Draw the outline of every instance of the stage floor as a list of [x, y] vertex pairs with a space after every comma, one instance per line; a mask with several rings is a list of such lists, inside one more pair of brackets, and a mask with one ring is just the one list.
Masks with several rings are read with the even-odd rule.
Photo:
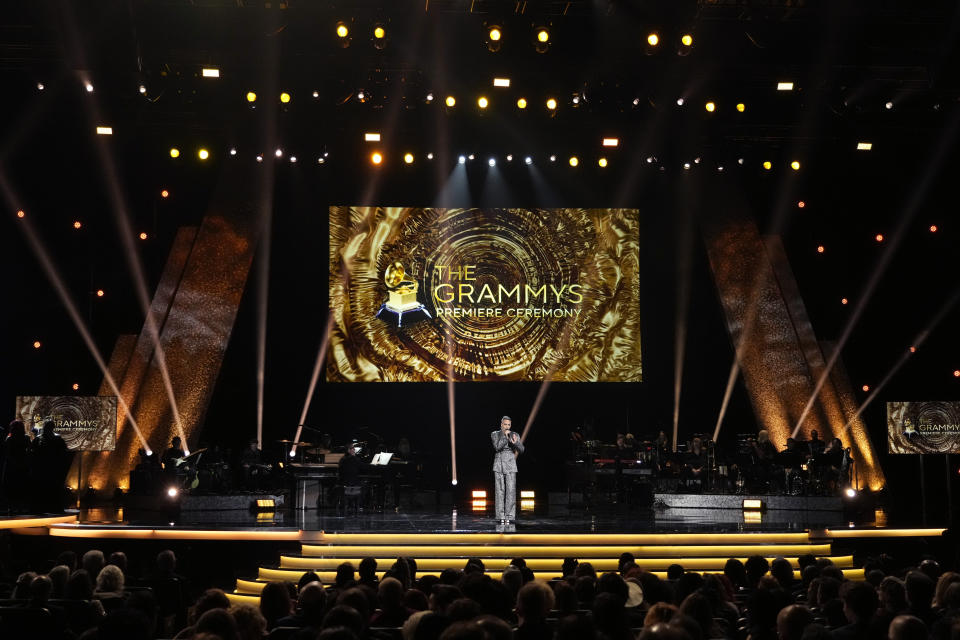
[[82, 510], [78, 513], [78, 524], [90, 527], [148, 527], [170, 529], [247, 529], [300, 531], [410, 533], [484, 532], [494, 531], [536, 533], [625, 533], [801, 531], [852, 526], [863, 527], [877, 526], [877, 517], [872, 510], [867, 517], [850, 520], [841, 512], [779, 511], [748, 513], [738, 509], [698, 509], [694, 508], [624, 509], [609, 508], [588, 510], [563, 506], [545, 506], [520, 512], [515, 524], [504, 529], [496, 522], [490, 509], [474, 511], [470, 506], [456, 508], [447, 506], [425, 509], [378, 512], [364, 511], [342, 517], [333, 511], [283, 511], [260, 513], [239, 510], [166, 512], [102, 508]]

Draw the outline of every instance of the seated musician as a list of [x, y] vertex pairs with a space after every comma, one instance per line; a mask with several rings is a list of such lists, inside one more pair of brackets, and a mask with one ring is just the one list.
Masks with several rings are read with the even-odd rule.
[[243, 474], [243, 480], [247, 489], [258, 489], [261, 483], [262, 477], [266, 474], [268, 467], [261, 462], [261, 452], [258, 446], [258, 442], [255, 438], [248, 441], [248, 447], [241, 453], [240, 458], [241, 469]]
[[625, 435], [621, 433], [616, 434], [615, 448], [613, 453], [615, 458], [625, 460], [634, 459], [635, 455], [632, 443], [628, 443]]
[[825, 445], [824, 441], [820, 439], [819, 434], [817, 430], [812, 430], [811, 433], [810, 439], [807, 444], [810, 454], [814, 456], [821, 454], [825, 450]]
[[703, 448], [702, 441], [698, 436], [692, 440], [690, 448], [684, 457], [684, 468], [685, 476], [689, 479], [702, 479], [707, 465], [707, 459], [706, 452]]
[[361, 482], [360, 477], [367, 465], [360, 460], [357, 456], [355, 443], [351, 443], [346, 447], [346, 452], [339, 462], [338, 471], [340, 481], [343, 486], [360, 486]]

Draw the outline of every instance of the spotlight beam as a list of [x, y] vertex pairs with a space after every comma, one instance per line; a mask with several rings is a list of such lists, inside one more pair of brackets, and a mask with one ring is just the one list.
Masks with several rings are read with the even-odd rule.
[[332, 310], [329, 310], [328, 319], [317, 355], [309, 384], [307, 393], [290, 454], [292, 458], [295, 455], [302, 432], [314, 395], [320, 372], [325, 359], [325, 355], [328, 347], [334, 319], [334, 314]]
[[[687, 334], [687, 325], [692, 272], [692, 212], [688, 201], [684, 207], [677, 238], [678, 248], [676, 260], [678, 284], [676, 292], [675, 309], [675, 341], [673, 435], [674, 448], [678, 440], [680, 404]], [[686, 201], [693, 189], [682, 189], [682, 196]]]
[[[119, 405], [128, 419], [143, 447], [147, 452], [151, 451], [138, 426], [127, 403], [109, 370], [75, 304], [69, 294], [67, 288], [49, 254], [41, 242], [29, 219], [17, 219], [17, 223], [21, 225], [30, 246], [59, 297], [111, 390], [117, 396]], [[16, 201], [4, 174], [0, 171], [0, 187], [9, 206]]]
[[[873, 401], [879, 393], [890, 381], [913, 354], [912, 349], [906, 349], [897, 361], [864, 401], [844, 427], [843, 432], [847, 431]], [[960, 298], [960, 289], [957, 289], [950, 298], [946, 301], [924, 329], [920, 331], [911, 343], [911, 347], [919, 348], [927, 339], [929, 335], [954, 307]]]
[[960, 118], [955, 117], [939, 144], [933, 158], [922, 171], [919, 185], [913, 191], [899, 219], [898, 225], [891, 237], [856, 304], [855, 308], [815, 386], [793, 431], [792, 436], [796, 437], [838, 359], [844, 347], [891, 262], [918, 210], [939, 172], [948, 151], [952, 149]]

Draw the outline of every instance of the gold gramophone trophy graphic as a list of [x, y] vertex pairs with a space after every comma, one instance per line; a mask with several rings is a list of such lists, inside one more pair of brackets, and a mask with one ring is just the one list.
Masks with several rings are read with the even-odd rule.
[[382, 304], [375, 317], [379, 317], [385, 309], [397, 315], [398, 327], [402, 326], [402, 321], [404, 314], [421, 311], [428, 317], [433, 318], [424, 305], [417, 300], [418, 285], [416, 281], [405, 279], [406, 274], [403, 264], [399, 261], [387, 266], [384, 272], [384, 280], [388, 290], [388, 300]]

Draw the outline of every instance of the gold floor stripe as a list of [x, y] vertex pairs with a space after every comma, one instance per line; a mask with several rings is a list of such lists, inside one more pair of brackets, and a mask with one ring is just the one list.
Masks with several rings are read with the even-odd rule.
[[[640, 567], [648, 570], [659, 569], [666, 569], [669, 565], [677, 563], [691, 570], [722, 570], [727, 561], [726, 557], [711, 558], [636, 558], [635, 563]], [[280, 555], [280, 569], [313, 570], [335, 570], [342, 562], [351, 562], [355, 568], [359, 566], [360, 558], [323, 558]], [[526, 558], [526, 565], [533, 571], [559, 571], [564, 561], [560, 558]], [[416, 558], [418, 569], [439, 571], [451, 566], [456, 559], [446, 558]], [[589, 558], [578, 558], [580, 563], [590, 563], [598, 571], [609, 571], [618, 569], [618, 558]], [[501, 571], [509, 565], [510, 558], [500, 558], [480, 557], [488, 571]], [[853, 567], [853, 555], [829, 557], [834, 565], [840, 568]], [[384, 569], [392, 565], [396, 558], [376, 558], [377, 566]], [[797, 568], [799, 564], [797, 557], [786, 557], [793, 567]], [[745, 556], [738, 558], [741, 562], [747, 561]], [[766, 559], [772, 563], [774, 557], [770, 556]], [[466, 559], [461, 557], [459, 564], [463, 564]]]
[[59, 525], [50, 526], [49, 535], [59, 537], [85, 538], [140, 539], [191, 540], [242, 541], [299, 541], [303, 535], [301, 531], [286, 531], [256, 530], [252, 531], [220, 530], [161, 529], [126, 527], [106, 528], [95, 528], [79, 525]]
[[840, 538], [844, 539], [855, 538], [897, 538], [920, 537], [941, 537], [947, 529], [937, 528], [929, 528], [927, 529], [848, 529], [826, 530], [824, 537], [831, 538]]
[[795, 556], [809, 554], [820, 556], [830, 555], [830, 543], [801, 545], [733, 545], [641, 546], [536, 546], [502, 545], [403, 545], [381, 546], [336, 545], [326, 546], [302, 544], [303, 556], [322, 557], [351, 558], [371, 556], [452, 557], [522, 557], [526, 558], [547, 557], [617, 557], [624, 553], [631, 553], [637, 557], [737, 557], [754, 555], [775, 556]]

